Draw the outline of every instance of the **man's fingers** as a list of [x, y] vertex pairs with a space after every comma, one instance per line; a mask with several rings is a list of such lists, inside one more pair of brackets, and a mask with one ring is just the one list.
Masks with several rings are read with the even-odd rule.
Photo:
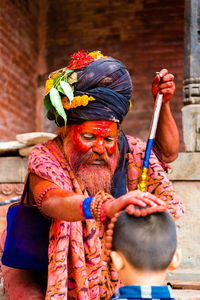
[[141, 213], [140, 209], [136, 209], [134, 205], [128, 205], [125, 210], [126, 210], [126, 211], [129, 215], [133, 215], [137, 217], [138, 217], [142, 214]]
[[160, 78], [162, 78], [166, 75], [168, 74], [168, 70], [167, 69], [163, 69], [158, 73], [160, 74], [156, 74], [160, 76]]
[[160, 94], [161, 94], [165, 96], [168, 95], [168, 96], [172, 96], [174, 92], [174, 89], [170, 88], [165, 88], [167, 89], [162, 89], [160, 92], [159, 90]]
[[162, 78], [162, 82], [173, 81], [174, 81], [174, 75], [172, 74], [168, 74], [166, 75]]
[[174, 82], [172, 81], [169, 81], [165, 82], [159, 85], [159, 91], [164, 90], [162, 89], [172, 88], [174, 86]]
[[[159, 198], [148, 192], [144, 193], [142, 193], [142, 196], [141, 194], [143, 201], [149, 200], [153, 202], [152, 203], [159, 205], [164, 205], [165, 207], [165, 202]], [[151, 205], [154, 206], [156, 205]]]
[[152, 86], [159, 85], [160, 79], [161, 79], [159, 75], [157, 74], [154, 78], [152, 84]]
[[127, 206], [130, 202], [130, 204], [137, 205], [143, 207], [147, 206], [147, 205], [152, 207], [158, 205], [165, 205], [165, 202], [153, 195], [147, 192], [146, 193], [138, 192], [140, 193], [135, 193], [134, 197], [131, 195], [129, 195], [126, 199]]
[[[154, 96], [156, 96], [157, 92], [158, 92], [162, 93], [162, 89], [169, 88], [170, 88], [174, 87], [175, 90], [174, 77], [174, 75], [173, 74], [169, 74], [167, 69], [162, 69], [155, 77], [152, 84], [152, 91]], [[172, 95], [174, 91], [173, 89], [172, 93]]]
[[[144, 201], [146, 204], [146, 199], [152, 200], [152, 201], [156, 203], [162, 204], [166, 205], [164, 204], [166, 203], [159, 198], [152, 194], [148, 192], [143, 192], [139, 190], [137, 190], [129, 192], [123, 196], [122, 195], [122, 199], [131, 200], [132, 202], [132, 204], [138, 205], [138, 203], [142, 203], [144, 204], [141, 206], [145, 206]], [[137, 200], [137, 204], [136, 202]], [[139, 199], [139, 202], [138, 201]]]
[[[152, 208], [156, 207], [160, 205], [161, 206], [166, 207], [165, 202], [150, 193], [146, 192], [145, 193], [138, 190], [134, 190], [136, 191], [131, 191], [117, 199], [115, 199], [111, 202], [107, 203], [106, 208], [106, 214], [109, 218], [110, 217], [114, 216], [116, 212], [119, 212], [124, 209], [130, 214], [133, 214], [137, 216], [147, 213], [148, 215], [149, 207]], [[148, 210], [145, 212], [145, 208], [146, 210], [148, 207]], [[144, 210], [142, 213], [141, 214], [141, 210]]]
[[157, 203], [153, 200], [147, 197], [144, 197], [140, 198], [142, 197], [137, 197], [138, 199], [142, 199], [143, 203], [145, 203], [145, 206], [148, 206], [146, 205], [151, 206], [157, 206]]

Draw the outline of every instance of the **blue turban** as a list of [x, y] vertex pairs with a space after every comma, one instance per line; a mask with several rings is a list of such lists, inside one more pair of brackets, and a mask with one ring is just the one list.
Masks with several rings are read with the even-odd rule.
[[78, 74], [78, 82], [74, 85], [75, 91], [75, 96], [81, 96], [85, 94], [89, 96], [92, 96], [97, 100], [89, 102], [87, 106], [80, 106], [67, 111], [68, 122], [75, 122], [91, 120], [108, 120], [121, 123], [129, 110], [130, 102], [129, 103], [132, 93], [132, 84], [130, 76], [125, 66], [118, 60], [108, 57], [106, 58], [102, 58], [92, 62], [88, 66], [77, 72]]
[[[129, 110], [130, 104], [130, 100], [132, 93], [132, 84], [131, 79], [126, 67], [118, 60], [111, 57], [105, 57], [94, 61], [80, 70], [76, 70], [78, 80], [74, 85], [74, 95], [79, 96], [86, 95], [94, 97], [96, 101], [89, 101], [88, 106], [81, 106], [67, 110], [65, 110], [67, 115], [67, 123], [79, 123], [90, 120], [104, 120], [113, 121], [121, 124]], [[120, 154], [118, 166], [114, 174], [113, 179], [111, 193], [116, 198], [126, 193], [126, 174], [127, 166], [126, 153], [129, 152], [129, 148], [127, 139], [122, 130], [120, 130], [118, 140], [119, 154]], [[62, 117], [57, 119], [60, 126], [64, 125]], [[53, 119], [51, 113], [49, 115], [48, 113], [49, 119]]]

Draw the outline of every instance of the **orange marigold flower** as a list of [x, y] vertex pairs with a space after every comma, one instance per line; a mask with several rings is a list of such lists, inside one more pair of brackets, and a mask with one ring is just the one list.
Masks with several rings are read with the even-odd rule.
[[70, 103], [67, 97], [62, 97], [62, 101], [63, 107], [67, 110], [73, 108], [75, 108], [81, 106], [87, 106], [88, 102], [90, 101], [94, 101], [95, 99], [95, 98], [91, 96], [89, 97], [88, 95], [84, 95], [82, 96], [78, 96], [74, 97], [71, 103], [71, 106]]
[[84, 95], [80, 98], [84, 101], [84, 100], [88, 100], [89, 96], [88, 98], [88, 95]]
[[54, 73], [51, 77], [53, 79], [57, 76], [61, 74], [61, 72], [56, 72], [58, 73]]
[[48, 93], [51, 89], [53, 86], [53, 79], [49, 79], [46, 81], [45, 88], [45, 92]]
[[89, 99], [89, 101], [94, 101], [96, 99], [94, 97], [90, 96]]
[[86, 106], [88, 105], [89, 100], [85, 99], [86, 100], [82, 100], [81, 105]]
[[62, 103], [64, 108], [68, 110], [69, 108], [70, 110], [70, 103], [67, 97], [62, 97]]
[[132, 104], [131, 99], [129, 101], [130, 105], [129, 106], [129, 111], [132, 107]]

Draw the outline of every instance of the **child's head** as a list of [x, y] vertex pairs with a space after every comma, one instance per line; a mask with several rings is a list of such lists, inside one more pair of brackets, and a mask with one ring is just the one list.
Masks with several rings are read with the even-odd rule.
[[[172, 269], [176, 268], [179, 263], [180, 259], [176, 257], [177, 242], [176, 231], [176, 226], [174, 221], [168, 212], [160, 212], [151, 214], [144, 217], [137, 217], [130, 215], [123, 211], [119, 215], [115, 224], [113, 236], [112, 247], [113, 252], [111, 254], [114, 263], [116, 266], [116, 256], [120, 255], [120, 259], [123, 258], [121, 262], [123, 265], [123, 259], [134, 269], [142, 272], [146, 271], [151, 272], [166, 272], [170, 265]], [[121, 267], [118, 266], [119, 272]]]

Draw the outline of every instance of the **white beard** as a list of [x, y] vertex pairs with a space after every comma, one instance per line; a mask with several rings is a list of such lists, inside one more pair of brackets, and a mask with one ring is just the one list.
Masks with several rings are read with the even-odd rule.
[[78, 179], [83, 185], [87, 191], [90, 196], [94, 196], [95, 194], [101, 190], [103, 190], [108, 193], [112, 192], [111, 191], [112, 174], [111, 173], [106, 167], [90, 165], [87, 165], [83, 167], [80, 167], [76, 175], [77, 175]]
[[66, 136], [64, 143], [64, 151], [67, 158], [78, 180], [84, 187], [87, 191], [90, 196], [94, 196], [98, 191], [103, 190], [108, 193], [110, 193], [111, 189], [112, 177], [117, 166], [119, 155], [119, 151], [117, 145], [114, 153], [112, 159], [106, 155], [104, 155], [105, 159], [106, 159], [108, 164], [102, 165], [98, 165], [88, 164], [87, 161], [90, 157], [94, 155], [99, 156], [91, 150], [87, 153], [83, 155], [77, 152], [73, 144], [70, 139]]

